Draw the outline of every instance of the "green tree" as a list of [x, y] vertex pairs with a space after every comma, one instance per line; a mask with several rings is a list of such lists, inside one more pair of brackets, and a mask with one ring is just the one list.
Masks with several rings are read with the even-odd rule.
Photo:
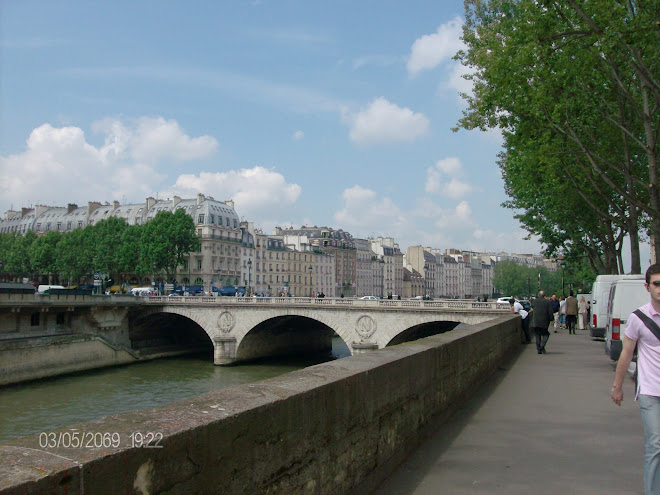
[[[614, 1], [578, 3], [574, 0], [489, 0], [467, 0], [464, 40], [469, 48], [457, 57], [473, 69], [474, 95], [467, 96], [469, 107], [459, 125], [465, 128], [499, 127], [504, 130], [505, 146], [502, 168], [508, 172], [510, 202], [507, 206], [526, 210], [530, 197], [539, 191], [521, 186], [524, 176], [515, 176], [519, 172], [527, 172], [536, 165], [551, 209], [556, 211], [558, 201], [566, 197], [567, 186], [578, 199], [564, 204], [568, 218], [588, 217], [576, 234], [559, 224], [555, 214], [538, 218], [539, 207], [522, 223], [530, 232], [539, 235], [550, 251], [585, 249], [594, 269], [621, 270], [620, 253], [614, 253], [615, 265], [610, 258], [599, 261], [595, 257], [618, 247], [625, 234], [631, 235], [632, 271], [639, 271], [638, 232], [640, 225], [649, 227], [656, 244], [660, 246], [660, 196], [658, 192], [658, 143], [660, 100], [659, 72], [660, 56], [656, 19], [660, 18], [660, 3], [647, 1]], [[604, 228], [597, 230], [597, 242], [585, 245], [585, 238], [597, 222], [612, 224], [610, 233]], [[509, 160], [516, 161], [520, 170], [510, 166]]]
[[91, 256], [91, 235], [84, 229], [75, 229], [63, 235], [56, 247], [56, 263], [58, 272], [66, 279], [69, 285], [73, 284], [93, 271]]
[[166, 280], [171, 281], [178, 266], [182, 264], [185, 256], [192, 251], [197, 251], [199, 247], [199, 241], [192, 218], [181, 209], [173, 213], [166, 211], [158, 212], [154, 218], [143, 226], [141, 241], [140, 259], [138, 266], [142, 274], [152, 273], [154, 266], [156, 271], [166, 271]]
[[45, 234], [37, 237], [31, 245], [28, 251], [28, 255], [31, 261], [32, 266], [37, 273], [48, 275], [49, 283], [53, 281], [53, 277], [58, 274], [58, 266], [56, 259], [57, 244], [62, 239], [62, 234], [57, 231], [50, 231]]
[[140, 264], [141, 241], [143, 226], [137, 225], [126, 226], [122, 233], [122, 237], [117, 249], [117, 261], [120, 274], [133, 273], [137, 273], [136, 269]]
[[111, 217], [97, 223], [93, 226], [89, 227], [92, 238], [91, 246], [93, 253], [93, 257], [94, 269], [104, 274], [108, 274], [112, 280], [119, 280], [120, 264], [119, 250], [123, 240], [123, 236], [128, 226], [122, 218]]
[[15, 234], [7, 234], [11, 237], [8, 243], [8, 252], [6, 255], [6, 264], [5, 269], [7, 273], [11, 275], [14, 280], [19, 280], [23, 277], [27, 277], [32, 278], [35, 274], [35, 269], [28, 254], [33, 243], [37, 240], [35, 232], [29, 231], [25, 235]]

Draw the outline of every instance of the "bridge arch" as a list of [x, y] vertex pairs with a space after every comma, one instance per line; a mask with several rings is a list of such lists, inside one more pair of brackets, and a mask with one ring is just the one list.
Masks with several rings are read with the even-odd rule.
[[212, 356], [214, 348], [213, 342], [208, 333], [200, 323], [194, 318], [176, 311], [153, 311], [141, 314], [139, 318], [132, 319], [129, 327], [128, 336], [131, 348], [139, 352], [141, 356], [157, 355], [175, 355], [195, 353], [204, 353]]
[[280, 315], [265, 318], [250, 329], [237, 344], [235, 357], [237, 361], [243, 361], [269, 357], [289, 355], [308, 355], [322, 353], [330, 353], [332, 349], [332, 339], [336, 332], [329, 326], [318, 319], [300, 315]]
[[391, 346], [400, 344], [406, 342], [414, 341], [423, 338], [453, 330], [461, 324], [460, 322], [441, 320], [437, 320], [414, 325], [400, 332], [389, 341], [385, 346]]

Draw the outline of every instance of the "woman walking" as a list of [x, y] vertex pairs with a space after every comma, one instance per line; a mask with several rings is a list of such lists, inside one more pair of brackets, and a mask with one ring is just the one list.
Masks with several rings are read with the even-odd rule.
[[588, 315], [587, 317], [588, 310], [586, 300], [584, 296], [582, 296], [579, 301], [578, 306], [578, 329], [582, 330], [586, 328]]

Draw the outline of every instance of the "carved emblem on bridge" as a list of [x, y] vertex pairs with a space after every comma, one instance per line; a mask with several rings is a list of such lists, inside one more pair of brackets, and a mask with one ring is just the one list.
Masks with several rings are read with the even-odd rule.
[[362, 338], [366, 339], [370, 337], [375, 333], [376, 329], [376, 323], [373, 318], [367, 315], [363, 315], [358, 318], [356, 324], [356, 331]]
[[225, 333], [229, 333], [233, 328], [235, 324], [235, 317], [228, 311], [224, 311], [219, 315], [218, 320], [218, 325], [221, 331]]

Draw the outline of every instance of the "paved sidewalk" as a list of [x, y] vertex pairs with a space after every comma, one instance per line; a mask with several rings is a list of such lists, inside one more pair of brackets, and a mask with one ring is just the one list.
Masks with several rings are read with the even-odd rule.
[[618, 408], [609, 397], [614, 375], [614, 363], [605, 355], [603, 342], [590, 339], [587, 331], [577, 331], [577, 335], [569, 335], [566, 329], [557, 334], [552, 332], [545, 355], [538, 355], [534, 344], [526, 345], [520, 356], [515, 358], [448, 423], [433, 435], [387, 480], [372, 495], [511, 494], [618, 494], [643, 494], [642, 471], [642, 450], [643, 434], [638, 406], [634, 399], [632, 379], [626, 379], [624, 386], [624, 403]]

